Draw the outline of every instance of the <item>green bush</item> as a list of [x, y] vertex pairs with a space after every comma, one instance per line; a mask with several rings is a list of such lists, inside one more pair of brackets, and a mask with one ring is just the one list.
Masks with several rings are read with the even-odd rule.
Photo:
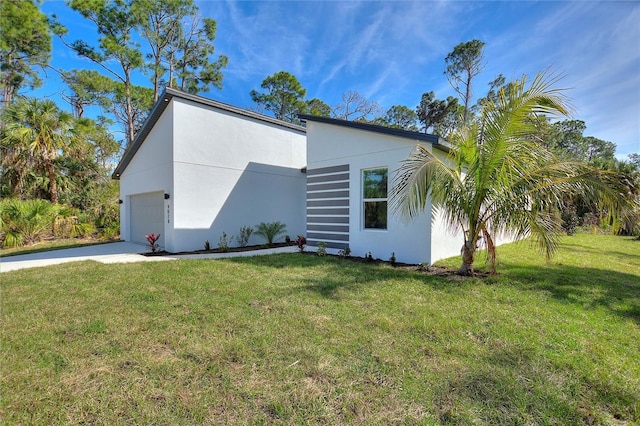
[[90, 219], [86, 218], [75, 209], [65, 205], [53, 204], [47, 200], [37, 199], [29, 200], [8, 199], [0, 201], [0, 240], [3, 247], [15, 247], [38, 242], [46, 238], [76, 238], [92, 235], [96, 230], [94, 225]]
[[42, 238], [53, 235], [53, 229], [54, 221], [57, 215], [58, 208], [48, 201], [39, 199], [29, 200], [8, 199], [0, 202], [0, 214], [1, 218], [0, 225], [0, 234], [2, 234], [2, 245], [5, 247], [12, 247], [39, 242]]
[[233, 236], [228, 237], [226, 233], [224, 231], [219, 239], [218, 249], [223, 252], [228, 252], [230, 248], [230, 245], [233, 240]]
[[249, 226], [242, 226], [239, 233], [237, 237], [237, 241], [240, 247], [246, 247], [250, 238], [250, 237], [253, 232], [253, 228]]
[[286, 225], [278, 221], [269, 223], [262, 222], [256, 226], [255, 230], [255, 234], [264, 237], [267, 241], [268, 245], [272, 245], [274, 241], [277, 237], [286, 233]]

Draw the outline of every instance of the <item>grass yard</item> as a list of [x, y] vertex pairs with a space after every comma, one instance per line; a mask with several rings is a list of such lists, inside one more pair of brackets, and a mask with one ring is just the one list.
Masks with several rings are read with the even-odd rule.
[[630, 238], [596, 235], [577, 235], [563, 239], [562, 251], [548, 264], [524, 242], [498, 248], [501, 275], [484, 280], [428, 276], [415, 272], [333, 258], [294, 254], [226, 260], [194, 260], [112, 265], [84, 262], [1, 274], [2, 321], [0, 421], [4, 424], [428, 424], [502, 424], [631, 425], [640, 423], [640, 242]]

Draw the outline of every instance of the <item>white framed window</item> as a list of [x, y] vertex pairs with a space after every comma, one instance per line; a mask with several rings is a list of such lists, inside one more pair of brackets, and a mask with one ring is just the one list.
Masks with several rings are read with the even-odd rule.
[[383, 167], [367, 169], [362, 170], [362, 197], [363, 229], [374, 229], [387, 230], [388, 173], [388, 168]]

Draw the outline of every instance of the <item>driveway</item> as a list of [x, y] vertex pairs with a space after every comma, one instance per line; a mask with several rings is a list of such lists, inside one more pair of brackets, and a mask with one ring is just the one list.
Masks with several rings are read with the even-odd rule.
[[284, 247], [264, 250], [233, 253], [214, 253], [166, 256], [143, 256], [148, 250], [145, 245], [123, 242], [118, 242], [65, 249], [22, 255], [4, 257], [0, 258], [0, 273], [21, 269], [54, 265], [76, 261], [91, 260], [103, 263], [123, 263], [148, 261], [164, 261], [180, 259], [205, 259], [273, 254], [278, 253], [293, 252], [297, 250], [295, 246]]
[[127, 242], [117, 242], [66, 249], [55, 250], [30, 254], [4, 257], [0, 258], [0, 272], [7, 272], [20, 269], [54, 265], [76, 261], [91, 260], [103, 263], [123, 263], [130, 262], [170, 260], [171, 259], [159, 256], [155, 257], [146, 257], [139, 253], [146, 253], [147, 249], [144, 245], [140, 245]]

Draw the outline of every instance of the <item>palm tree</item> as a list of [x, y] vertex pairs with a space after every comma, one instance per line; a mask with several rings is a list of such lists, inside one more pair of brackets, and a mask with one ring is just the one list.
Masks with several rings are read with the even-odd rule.
[[274, 239], [286, 232], [286, 225], [278, 221], [269, 223], [262, 222], [256, 226], [254, 233], [265, 238], [270, 247], [273, 243]]
[[[27, 153], [32, 158], [33, 163], [41, 165], [46, 171], [49, 182], [50, 200], [54, 203], [58, 203], [58, 195], [54, 162], [56, 158], [73, 144], [73, 117], [69, 114], [60, 110], [52, 100], [41, 100], [33, 98], [27, 99], [22, 98], [5, 109], [3, 120], [6, 126], [3, 130], [2, 145], [8, 152]], [[12, 166], [8, 164], [3, 165], [7, 168]]]
[[526, 76], [511, 83], [492, 100], [483, 105], [477, 121], [453, 132], [451, 139], [452, 147], [448, 160], [443, 161], [420, 145], [401, 166], [391, 194], [393, 212], [409, 219], [420, 214], [431, 200], [432, 212], [441, 215], [452, 230], [461, 231], [464, 237], [460, 274], [470, 275], [474, 274], [473, 264], [478, 244], [483, 238], [493, 273], [495, 273], [495, 236], [505, 234], [518, 240], [529, 236], [549, 257], [556, 248], [562, 230], [556, 213], [567, 192], [579, 193], [588, 201], [599, 201], [617, 209], [623, 201], [616, 190], [613, 175], [579, 163], [561, 162], [536, 139], [535, 117], [539, 115], [568, 115], [568, 104], [562, 89], [551, 88], [559, 79], [539, 72], [527, 88]]

